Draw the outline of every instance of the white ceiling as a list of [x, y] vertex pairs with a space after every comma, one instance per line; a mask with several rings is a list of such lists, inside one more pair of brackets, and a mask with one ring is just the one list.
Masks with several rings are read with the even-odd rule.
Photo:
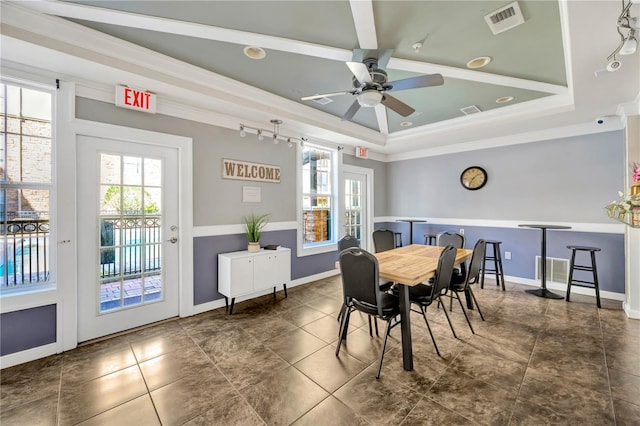
[[[598, 127], [595, 118], [638, 111], [640, 87], [640, 53], [619, 57], [624, 65], [615, 73], [603, 72], [608, 57], [620, 42], [615, 23], [621, 10], [621, 1], [519, 2], [526, 20], [523, 25], [494, 37], [481, 17], [510, 1], [410, 2], [371, 1], [223, 2], [90, 2], [90, 7], [78, 2], [39, 1], [2, 3], [1, 54], [4, 66], [30, 65], [77, 80], [107, 85], [126, 84], [154, 91], [168, 103], [180, 103], [215, 112], [220, 125], [236, 128], [239, 122], [270, 129], [269, 119], [283, 119], [282, 132], [349, 145], [362, 145], [393, 158], [449, 152], [542, 139], [548, 135], [578, 134], [620, 128], [620, 120], [611, 119]], [[302, 96], [350, 89], [351, 75], [344, 62], [351, 60], [353, 48], [395, 49], [387, 68], [391, 80], [438, 72], [444, 76], [445, 85], [392, 93], [421, 113], [406, 119], [383, 109], [361, 109], [350, 123], [339, 119], [353, 101], [351, 95], [338, 96], [326, 107], [298, 99]], [[244, 45], [260, 45], [267, 51], [267, 59], [258, 62], [241, 56]], [[468, 70], [464, 61], [487, 54], [494, 61], [482, 71]], [[479, 105], [483, 112], [465, 117], [458, 109], [466, 103]], [[498, 108], [490, 99], [515, 94], [516, 101]], [[407, 40], [421, 41], [425, 44], [415, 53]], [[410, 129], [400, 128], [399, 122], [407, 120], [415, 123]], [[640, 5], [632, 6], [632, 16], [640, 15]]]

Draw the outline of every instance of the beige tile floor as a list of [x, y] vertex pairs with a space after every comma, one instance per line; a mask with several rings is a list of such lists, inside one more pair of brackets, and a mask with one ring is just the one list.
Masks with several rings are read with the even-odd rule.
[[576, 424], [583, 425], [640, 425], [640, 321], [626, 319], [619, 302], [603, 301], [603, 309], [598, 310], [592, 297], [574, 295], [571, 302], [543, 299], [524, 293], [524, 286], [507, 283], [506, 293], [487, 283], [484, 289], [474, 288], [487, 322], [482, 322], [475, 311], [470, 314], [477, 334], [471, 334], [458, 307], [452, 313], [459, 339], [454, 339], [441, 309], [431, 306], [427, 312], [443, 357], [437, 357], [421, 316], [412, 316], [415, 370], [407, 372], [402, 369], [399, 327], [393, 330], [380, 380], [374, 379], [383, 338], [369, 336], [366, 319], [354, 312], [347, 341], [338, 358], [334, 354], [338, 328], [336, 317], [342, 301], [339, 276], [290, 289], [288, 299], [279, 291], [277, 301], [267, 296], [238, 304], [230, 317], [222, 309], [187, 318], [173, 320], [83, 346], [71, 351], [1, 371], [1, 425], [267, 425], [456, 425], [477, 424], [510, 425]]

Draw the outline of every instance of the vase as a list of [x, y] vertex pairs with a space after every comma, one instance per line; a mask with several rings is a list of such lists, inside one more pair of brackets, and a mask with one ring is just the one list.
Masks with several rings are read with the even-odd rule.
[[248, 245], [248, 252], [254, 253], [255, 252], [259, 252], [260, 250], [260, 243], [258, 242], [249, 242]]
[[630, 195], [640, 195], [640, 181], [637, 181], [632, 184], [630, 193], [632, 194]]

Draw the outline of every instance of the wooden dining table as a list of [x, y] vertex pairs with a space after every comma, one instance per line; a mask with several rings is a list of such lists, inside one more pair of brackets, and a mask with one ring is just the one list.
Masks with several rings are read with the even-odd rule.
[[[411, 334], [410, 315], [409, 287], [419, 285], [435, 276], [439, 257], [444, 247], [414, 244], [374, 254], [379, 264], [379, 278], [398, 283], [401, 324], [401, 332], [403, 359], [403, 368], [408, 371], [413, 370], [412, 341]], [[458, 249], [455, 262], [456, 265], [469, 260], [472, 256], [473, 251], [466, 249]]]

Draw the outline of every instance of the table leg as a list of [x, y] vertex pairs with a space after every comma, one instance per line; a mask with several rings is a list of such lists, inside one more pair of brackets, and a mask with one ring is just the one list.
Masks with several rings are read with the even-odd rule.
[[546, 289], [546, 228], [542, 228], [541, 253], [541, 288], [534, 290], [524, 290], [528, 293], [540, 297], [552, 299], [563, 299], [563, 297], [550, 291]]
[[399, 284], [399, 294], [401, 325], [402, 348], [403, 356], [403, 367], [405, 371], [413, 371], [412, 344], [411, 333], [410, 314], [409, 287], [405, 285]]

